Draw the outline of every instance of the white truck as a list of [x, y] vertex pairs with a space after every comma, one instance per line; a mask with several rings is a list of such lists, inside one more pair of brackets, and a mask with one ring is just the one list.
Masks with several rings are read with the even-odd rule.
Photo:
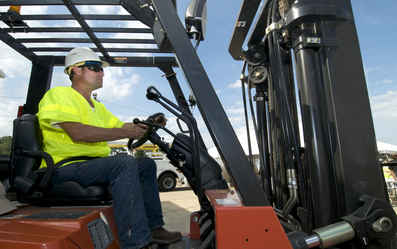
[[180, 172], [179, 172], [177, 168], [173, 166], [165, 156], [150, 156], [155, 160], [157, 167], [157, 176], [159, 189], [162, 191], [170, 191], [174, 190], [177, 185], [178, 181], [184, 186], [188, 184], [187, 183], [185, 176]]

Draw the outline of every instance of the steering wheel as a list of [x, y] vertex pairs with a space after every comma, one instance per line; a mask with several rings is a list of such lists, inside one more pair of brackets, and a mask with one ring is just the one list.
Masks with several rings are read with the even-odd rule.
[[[156, 131], [159, 128], [151, 126], [150, 124], [154, 124], [158, 125], [160, 123], [164, 122], [165, 118], [165, 115], [162, 113], [157, 113], [148, 117], [144, 122], [146, 125], [147, 123], [147, 129], [143, 136], [138, 140], [139, 141], [134, 142], [134, 139], [129, 139], [128, 144], [127, 143], [128, 148], [132, 150], [139, 147], [144, 144], [147, 140], [153, 129]], [[136, 124], [140, 123], [139, 119], [136, 118], [132, 121]]]

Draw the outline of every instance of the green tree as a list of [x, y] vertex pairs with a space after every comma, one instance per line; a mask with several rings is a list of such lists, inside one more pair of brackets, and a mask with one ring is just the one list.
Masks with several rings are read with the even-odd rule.
[[0, 138], [0, 155], [10, 155], [11, 149], [12, 137], [10, 136], [5, 136]]

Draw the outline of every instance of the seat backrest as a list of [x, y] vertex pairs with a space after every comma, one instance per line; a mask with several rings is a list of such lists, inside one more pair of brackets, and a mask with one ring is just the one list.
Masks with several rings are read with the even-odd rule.
[[30, 114], [26, 114], [14, 120], [11, 154], [11, 163], [10, 184], [13, 185], [16, 178], [19, 177], [33, 180], [31, 174], [34, 170], [38, 169], [41, 163], [41, 159], [23, 156], [18, 155], [20, 151], [41, 151], [43, 148], [43, 142], [42, 133], [40, 129], [36, 115]]
[[[11, 162], [10, 185], [17, 190], [18, 201], [25, 203], [37, 203], [41, 205], [87, 205], [108, 204], [112, 197], [107, 185], [95, 185], [84, 187], [77, 182], [67, 181], [52, 185], [48, 184], [52, 176], [53, 171], [55, 167], [53, 162], [51, 156], [43, 151], [44, 146], [42, 132], [40, 128], [37, 116], [30, 114], [26, 114], [14, 120], [14, 124], [11, 154]], [[42, 157], [46, 160], [48, 167], [40, 179], [34, 171], [40, 168]], [[48, 174], [48, 182], [44, 180]]]

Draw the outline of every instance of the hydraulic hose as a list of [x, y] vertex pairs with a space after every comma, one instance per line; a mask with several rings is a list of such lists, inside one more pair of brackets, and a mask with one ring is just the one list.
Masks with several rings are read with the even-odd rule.
[[[278, 135], [277, 124], [276, 122], [280, 119], [276, 119], [276, 110], [280, 107], [278, 103], [279, 102], [275, 88], [277, 83], [275, 83], [277, 74], [275, 64], [275, 58], [273, 48], [273, 43], [271, 37], [271, 33], [269, 33], [267, 39], [269, 51], [270, 75], [271, 80], [269, 86], [270, 91], [269, 98], [269, 102], [273, 110], [270, 117], [272, 121], [271, 125], [273, 146], [272, 151], [274, 167], [274, 171], [273, 173], [275, 186], [273, 191], [275, 197], [276, 205], [282, 205], [282, 197], [280, 194], [283, 185], [281, 182], [283, 178], [281, 175], [282, 171], [280, 169], [280, 159], [279, 154]], [[267, 26], [271, 25], [272, 19], [271, 20], [272, 12], [272, 7], [269, 7], [268, 14]], [[273, 5], [274, 9], [274, 0], [268, 5]]]
[[274, 209], [274, 210], [277, 216], [278, 216], [293, 223], [298, 230], [301, 230], [301, 226], [300, 222], [295, 219], [292, 215], [284, 216], [283, 217], [282, 210], [275, 208]]
[[[285, 110], [284, 104], [280, 90], [280, 82], [283, 78], [279, 76], [277, 64], [277, 56], [274, 47], [278, 43], [272, 38], [275, 36], [275, 32], [269, 32], [267, 39], [268, 43], [270, 60], [269, 59], [272, 82], [271, 85], [273, 88], [271, 92], [273, 107], [272, 117], [273, 119], [272, 129], [273, 133], [273, 142], [274, 146], [273, 148], [275, 168], [275, 176], [277, 206], [282, 207], [288, 201], [287, 196], [288, 195], [285, 191], [287, 185], [285, 168], [293, 169], [293, 163], [291, 155], [291, 146], [288, 139], [289, 135], [289, 132], [285, 122]], [[276, 18], [275, 14], [277, 9], [277, 0], [269, 4], [273, 6], [269, 8], [269, 16], [271, 16], [271, 22], [276, 22]], [[279, 128], [281, 133], [278, 137]], [[270, 21], [269, 17], [268, 21]]]
[[[253, 164], [253, 160], [251, 144], [250, 137], [249, 125], [248, 118], [247, 107], [245, 89], [244, 84], [244, 80], [245, 68], [247, 64], [246, 60], [244, 60], [244, 61], [240, 78], [242, 90], [242, 94], [244, 109], [245, 118], [246, 126], [247, 138], [249, 154], [249, 159], [252, 166]], [[249, 85], [249, 80], [248, 83]]]
[[[263, 143], [268, 142], [263, 140], [260, 136], [256, 119], [256, 117], [253, 106], [253, 99], [252, 97], [250, 84], [248, 84], [247, 89], [249, 97], [249, 101], [252, 119], [253, 121], [254, 129], [257, 141], [258, 150], [261, 152], [259, 157], [261, 168], [261, 176], [262, 186], [265, 191], [266, 195], [273, 200], [271, 189], [271, 178], [270, 176], [265, 174], [267, 173], [265, 169], [270, 167], [269, 163], [265, 162], [266, 159], [263, 156], [268, 155], [263, 147]], [[250, 77], [251, 73], [249, 71], [248, 76], [248, 82], [250, 82]]]
[[[288, 104], [284, 103], [288, 100], [288, 96], [282, 96], [281, 86], [283, 86], [285, 81], [284, 73], [282, 69], [282, 62], [280, 53], [279, 49], [277, 31], [272, 32], [274, 55], [275, 59], [274, 63], [276, 75], [278, 80], [275, 91], [278, 96], [277, 98], [280, 110], [279, 109], [281, 124], [283, 129], [284, 143], [284, 147], [286, 156], [287, 166], [289, 169], [293, 169], [293, 162], [291, 152], [292, 147], [290, 143], [290, 128], [287, 121], [288, 111]], [[274, 23], [276, 18], [277, 1], [273, 1], [273, 10], [272, 17]]]
[[294, 169], [287, 169], [288, 187], [290, 195], [290, 197], [288, 201], [284, 207], [282, 211], [283, 216], [286, 217], [287, 217], [297, 202], [298, 198], [297, 189], [297, 183], [296, 174]]
[[[277, 74], [280, 80], [280, 87], [283, 89], [279, 91], [280, 95], [284, 92], [284, 98], [279, 97], [280, 101], [284, 104], [280, 110], [280, 116], [283, 116], [287, 119], [284, 121], [288, 123], [284, 126], [287, 128], [285, 135], [286, 135], [285, 139], [289, 147], [286, 152], [288, 156], [287, 159], [293, 161], [290, 152], [292, 151], [292, 147], [290, 143], [291, 133], [292, 137], [292, 142], [295, 149], [294, 152], [300, 177], [300, 181], [302, 186], [302, 200], [304, 208], [307, 208], [306, 191], [306, 185], [304, 179], [303, 170], [298, 149], [299, 145], [296, 132], [295, 131], [292, 119], [292, 114], [290, 104], [286, 103], [289, 99], [286, 85], [286, 81], [284, 77], [285, 73], [284, 73], [281, 55], [281, 49], [278, 43], [278, 36], [275, 30], [272, 33], [274, 54]], [[274, 1], [272, 11], [272, 21], [275, 22], [276, 20], [276, 1]], [[289, 165], [291, 170], [294, 166]], [[290, 200], [295, 197], [290, 196]], [[269, 49], [271, 49], [270, 44], [269, 45]], [[283, 98], [285, 101], [281, 101]]]
[[[290, 107], [291, 106], [287, 104], [286, 103], [285, 108], [287, 112], [287, 116], [286, 114], [288, 125], [290, 126], [292, 134], [292, 139], [293, 145], [295, 149], [294, 151], [298, 169], [302, 186], [302, 200], [304, 208], [307, 208], [306, 193], [306, 186], [303, 175], [303, 170], [298, 148], [299, 148], [298, 137], [295, 131], [293, 124], [292, 117], [292, 113]], [[287, 95], [283, 98], [288, 99], [286, 85], [285, 86], [285, 81], [282, 81], [282, 85], [284, 94]], [[275, 45], [275, 48], [277, 48], [277, 54], [280, 55], [281, 51], [279, 50], [281, 50], [280, 46]], [[282, 66], [280, 64], [278, 69], [282, 70]], [[279, 57], [278, 62], [281, 63], [281, 59], [279, 55]], [[281, 76], [284, 73], [280, 73]]]

